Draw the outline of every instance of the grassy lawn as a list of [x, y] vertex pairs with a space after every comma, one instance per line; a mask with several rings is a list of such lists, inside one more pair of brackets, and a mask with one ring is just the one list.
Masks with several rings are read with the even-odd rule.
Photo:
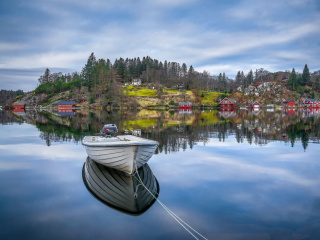
[[126, 86], [123, 91], [123, 92], [125, 95], [128, 94], [128, 96], [134, 96], [151, 97], [155, 97], [156, 95], [156, 90], [151, 89], [147, 89], [138, 87], [130, 86]]
[[[210, 92], [202, 91], [204, 96], [205, 97], [201, 97], [201, 102], [204, 104], [212, 104], [210, 105], [217, 103], [217, 100], [219, 96], [220, 98], [220, 93], [216, 92]], [[199, 92], [200, 97], [201, 96], [201, 92]]]

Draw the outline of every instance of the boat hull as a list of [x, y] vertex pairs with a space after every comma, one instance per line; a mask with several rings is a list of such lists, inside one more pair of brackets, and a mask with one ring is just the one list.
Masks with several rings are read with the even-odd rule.
[[[97, 140], [98, 141], [92, 141], [88, 140], [83, 142], [84, 147], [89, 157], [98, 163], [108, 167], [114, 168], [121, 171], [131, 174], [135, 171], [135, 168], [138, 168], [147, 162], [151, 158], [155, 151], [157, 147], [157, 142], [153, 141], [146, 141], [142, 142], [132, 141], [123, 141], [123, 140], [116, 142], [109, 141], [107, 142]], [[137, 138], [130, 138], [134, 140], [137, 140]]]

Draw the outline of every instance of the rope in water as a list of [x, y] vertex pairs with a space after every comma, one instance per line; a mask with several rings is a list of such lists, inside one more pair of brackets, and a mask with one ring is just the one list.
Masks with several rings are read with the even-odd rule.
[[144, 184], [138, 173], [138, 170], [136, 162], [134, 162], [136, 170], [136, 173], [139, 178], [138, 180], [135, 175], [135, 174], [133, 175], [138, 182], [146, 189], [157, 202], [171, 215], [184, 229], [196, 239], [199, 240], [191, 231], [191, 230], [195, 233], [196, 233], [201, 237], [206, 240], [209, 240], [206, 238], [189, 225], [179, 217], [172, 211], [159, 200], [158, 199]]

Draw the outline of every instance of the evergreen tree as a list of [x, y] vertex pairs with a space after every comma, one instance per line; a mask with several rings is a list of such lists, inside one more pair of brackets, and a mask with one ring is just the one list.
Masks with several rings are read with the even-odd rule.
[[247, 76], [247, 86], [248, 86], [253, 83], [253, 72], [254, 71], [250, 70]]
[[310, 84], [310, 80], [311, 78], [308, 66], [306, 65], [308, 64], [305, 64], [302, 75], [302, 85], [306, 85]]
[[38, 80], [40, 84], [44, 84], [50, 82], [50, 78], [51, 74], [50, 75], [50, 70], [47, 68], [45, 71], [44, 75], [41, 75]]
[[96, 58], [93, 52], [92, 52], [87, 61], [87, 62], [82, 70], [81, 75], [81, 76], [84, 81], [86, 85], [90, 87], [90, 85], [92, 82], [92, 76], [94, 69], [94, 68], [96, 64]]
[[222, 78], [222, 82], [223, 90], [226, 91], [227, 89], [227, 79], [225, 73], [223, 73]]
[[218, 77], [218, 87], [221, 92], [222, 90], [222, 85], [223, 87], [222, 78], [222, 74], [220, 73]]
[[187, 75], [187, 65], [184, 63], [183, 62], [181, 69], [181, 76], [184, 77]]
[[289, 78], [288, 84], [290, 88], [291, 86], [293, 91], [294, 90], [295, 90], [297, 86], [297, 76], [294, 68], [293, 68]]
[[237, 87], [240, 86], [242, 86], [241, 72], [239, 70], [236, 76], [235, 80]]
[[241, 82], [243, 90], [247, 87], [246, 84], [245, 80], [246, 80], [245, 76], [242, 70], [241, 72]]
[[318, 76], [315, 81], [315, 90], [318, 91], [320, 90], [320, 81]]

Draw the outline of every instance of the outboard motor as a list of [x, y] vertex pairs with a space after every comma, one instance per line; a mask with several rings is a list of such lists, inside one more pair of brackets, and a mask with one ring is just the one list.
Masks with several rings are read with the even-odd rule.
[[101, 134], [105, 134], [109, 135], [114, 134], [118, 132], [117, 126], [114, 124], [106, 124], [106, 126], [105, 124], [100, 132]]

